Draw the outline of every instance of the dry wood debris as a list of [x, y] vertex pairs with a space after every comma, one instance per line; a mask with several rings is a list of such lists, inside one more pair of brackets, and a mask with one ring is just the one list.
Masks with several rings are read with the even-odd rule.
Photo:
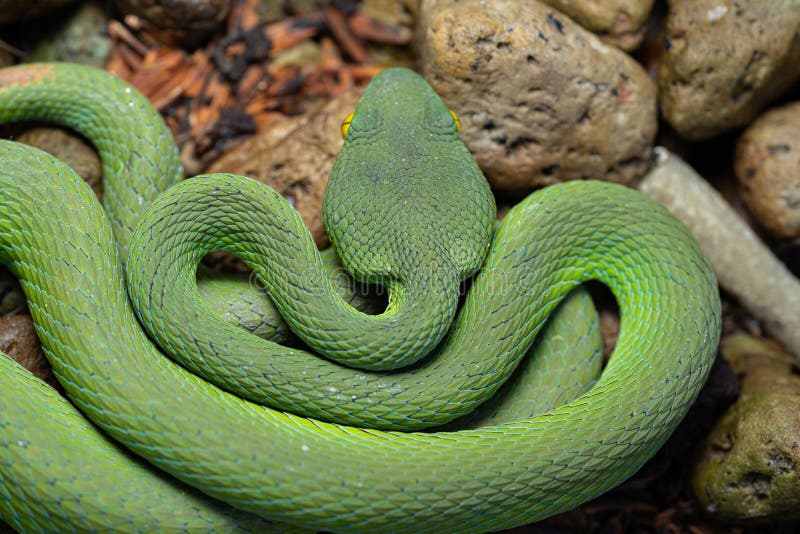
[[[145, 21], [134, 16], [109, 21], [108, 31], [115, 43], [106, 68], [130, 82], [149, 99], [164, 116], [182, 150], [181, 157], [188, 174], [201, 172], [238, 138], [267, 128], [275, 120], [275, 113], [294, 114], [301, 111], [310, 99], [327, 100], [346, 91], [354, 85], [363, 85], [386, 66], [372, 63], [368, 43], [401, 46], [410, 43], [412, 35], [410, 28], [378, 21], [355, 8], [346, 10], [332, 6], [265, 24], [259, 22], [257, 11], [258, 0], [241, 0], [235, 4], [225, 28], [204, 47], [190, 52], [158, 40], [158, 30]], [[307, 65], [290, 62], [272, 62], [283, 52], [311, 40], [319, 43], [320, 61]]]

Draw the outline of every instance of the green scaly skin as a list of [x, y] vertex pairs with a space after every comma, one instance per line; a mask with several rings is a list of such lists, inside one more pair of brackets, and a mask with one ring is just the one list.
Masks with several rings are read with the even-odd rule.
[[[209, 384], [162, 355], [140, 328], [126, 296], [119, 252], [111, 232], [132, 227], [137, 217], [112, 216], [110, 224], [87, 185], [61, 164], [38, 151], [2, 141], [0, 151], [0, 258], [21, 281], [44, 349], [72, 402], [107, 434], [161, 470], [234, 507], [286, 524], [328, 531], [489, 531], [527, 523], [575, 506], [625, 480], [658, 449], [679, 422], [703, 385], [715, 353], [720, 329], [719, 299], [713, 274], [686, 230], [663, 209], [634, 191], [599, 182], [570, 183], [536, 192], [514, 208], [497, 229], [490, 250], [438, 355], [414, 365], [408, 385], [455, 397], [431, 399], [433, 415], [446, 412], [443, 422], [463, 414], [462, 404], [477, 404], [499, 388], [495, 380], [508, 377], [551, 312], [568, 292], [585, 280], [600, 279], [615, 293], [622, 315], [621, 334], [609, 363], [593, 386], [591, 374], [574, 391], [580, 396], [524, 413], [524, 402], [506, 414], [482, 419], [496, 425], [457, 432], [393, 432], [366, 430], [309, 419], [252, 404]], [[0, 120], [34, 117], [73, 124], [100, 148], [106, 179], [119, 180], [117, 198], [128, 190], [149, 195], [120, 206], [133, 214], [150, 205], [130, 249], [131, 296], [141, 310], [160, 308], [161, 292], [142, 291], [150, 269], [185, 279], [190, 258], [203, 255], [186, 244], [235, 250], [256, 269], [273, 298], [303, 302], [305, 285], [282, 297], [273, 293], [289, 265], [302, 265], [298, 252], [321, 262], [286, 202], [269, 189], [241, 177], [217, 174], [180, 183], [154, 201], [147, 186], [157, 168], [177, 168], [167, 130], [144, 100], [111, 76], [75, 66], [34, 66], [0, 72]], [[149, 487], [127, 472], [156, 477], [102, 439], [80, 461], [58, 453], [81, 433], [52, 434], [40, 453], [65, 464], [64, 483], [22, 445], [38, 423], [20, 416], [12, 398], [23, 385], [18, 370], [4, 363], [0, 418], [0, 514], [19, 529], [108, 528], [143, 530], [155, 528], [134, 507], [150, 505]], [[406, 71], [392, 70], [378, 77], [359, 105], [351, 129], [367, 131], [404, 121], [418, 132], [424, 121], [444, 131], [443, 105], [420, 79]], [[76, 488], [68, 472], [101, 452], [113, 457], [123, 475], [126, 517], [107, 496], [121, 491], [111, 478]], [[420, 405], [393, 405], [395, 374], [348, 370], [350, 377], [371, 377], [388, 385], [369, 393], [381, 419], [416, 421]], [[391, 166], [385, 138], [364, 155], [339, 159], [335, 175], [368, 182], [378, 174], [362, 171], [361, 162]], [[383, 256], [386, 244], [367, 234], [354, 237], [345, 228], [337, 243], [355, 269], [366, 269], [358, 254]], [[196, 498], [195, 506], [175, 504], [175, 514], [203, 512], [209, 529], [227, 530], [237, 521], [227, 509]], [[408, 178], [425, 180], [429, 159], [440, 155], [436, 140], [418, 140], [427, 157], [399, 166]], [[48, 418], [66, 410], [53, 396], [40, 395], [24, 405]], [[347, 214], [382, 200], [352, 197], [352, 206], [325, 205], [354, 228]], [[449, 360], [455, 377], [444, 385], [427, 381], [426, 369], [444, 367]], [[467, 275], [471, 269], [449, 258], [442, 279]], [[354, 399], [320, 395], [324, 411], [339, 402], [352, 415]], [[422, 227], [439, 219], [411, 202], [412, 218]], [[286, 349], [284, 355], [300, 356], [296, 368], [311, 374], [316, 366], [303, 354]], [[467, 195], [450, 182], [443, 182], [447, 199]], [[454, 233], [442, 240], [427, 234], [442, 255]], [[474, 379], [472, 388], [452, 387], [460, 375]], [[404, 294], [393, 297], [398, 309], [418, 296]], [[383, 278], [397, 292], [419, 288]], [[265, 238], [252, 223], [264, 219], [271, 223]], [[450, 164], [469, 169], [467, 152]], [[233, 349], [229, 339], [219, 338], [215, 350]], [[412, 243], [420, 247], [419, 226], [411, 226]], [[151, 253], [171, 253], [172, 268]], [[270, 266], [260, 265], [255, 255], [268, 252]], [[461, 230], [465, 223], [448, 221], [442, 227]], [[315, 319], [292, 312], [311, 329]], [[158, 323], [145, 315], [146, 326], [159, 331]], [[353, 135], [353, 141], [371, 145], [367, 138]], [[380, 239], [401, 239], [389, 230]], [[150, 237], [168, 242], [163, 251]], [[482, 258], [480, 242], [470, 254]], [[144, 255], [138, 245], [157, 246]], [[377, 280], [367, 269], [357, 276]], [[393, 110], [396, 99], [407, 113]], [[437, 110], [431, 116], [410, 110]], [[415, 256], [428, 262], [430, 251]], [[462, 259], [469, 246], [452, 256]]]
[[[204, 269], [198, 271], [197, 288], [204, 302], [210, 302], [215, 314], [225, 321], [238, 326], [259, 337], [278, 343], [286, 343], [297, 344], [297, 340], [267, 295], [264, 287], [253, 274], [240, 274], [212, 271]], [[335, 290], [351, 306], [365, 313], [378, 314], [386, 308], [379, 288], [363, 284], [357, 284], [347, 275], [333, 249], [329, 248], [320, 252], [323, 267]]]

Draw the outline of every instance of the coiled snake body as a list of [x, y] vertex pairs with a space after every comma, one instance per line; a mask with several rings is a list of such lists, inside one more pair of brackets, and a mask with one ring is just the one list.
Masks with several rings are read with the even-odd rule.
[[[326, 225], [344, 265], [361, 280], [381, 283], [391, 291], [386, 312], [371, 316], [350, 308], [337, 293], [299, 216], [274, 191], [241, 176], [211, 175], [183, 181], [170, 133], [154, 109], [131, 87], [104, 72], [70, 65], [43, 64], [0, 70], [0, 121], [34, 119], [64, 123], [82, 132], [99, 150], [103, 164], [105, 213], [89, 188], [70, 169], [45, 153], [7, 141], [0, 142], [0, 259], [20, 279], [45, 352], [74, 407], [8, 359], [0, 357], [0, 517], [19, 530], [165, 530], [490, 531], [527, 523], [575, 506], [625, 480], [658, 449], [684, 415], [706, 378], [720, 334], [720, 306], [714, 277], [690, 235], [663, 208], [622, 186], [588, 181], [547, 188], [520, 202], [491, 235], [495, 206], [482, 176], [460, 141], [452, 115], [426, 83], [408, 70], [390, 69], [374, 79], [359, 102], [325, 196]], [[220, 318], [194, 285], [197, 262], [210, 250], [232, 250], [253, 268], [280, 312], [302, 340], [327, 358], [258, 338]], [[585, 378], [550, 372], [559, 362], [538, 357], [501, 389], [553, 310], [579, 283], [594, 279], [604, 282], [618, 299], [622, 321], [617, 347], [599, 378], [600, 357], [569, 354], [598, 339], [595, 325], [574, 333], [569, 319], [546, 327], [541, 352], [566, 344], [559, 354]], [[519, 397], [522, 382], [543, 382], [557, 393], [547, 398]], [[559, 317], [586, 309], [580, 293], [560, 307]], [[480, 268], [458, 312], [458, 285]], [[472, 419], [467, 414], [498, 392]], [[165, 357], [152, 339], [181, 364]], [[189, 371], [204, 372], [213, 385]]]

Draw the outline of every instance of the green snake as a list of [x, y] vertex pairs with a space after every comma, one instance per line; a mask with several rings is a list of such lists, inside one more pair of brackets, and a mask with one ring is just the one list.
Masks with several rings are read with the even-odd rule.
[[[494, 202], [486, 182], [461, 141], [455, 117], [423, 79], [407, 69], [384, 70], [367, 87], [351, 119], [324, 198], [325, 225], [343, 266], [359, 281], [379, 284], [390, 292], [385, 310], [367, 313], [353, 309], [332, 280], [330, 253], [320, 254], [298, 214], [275, 191], [242, 176], [208, 175], [183, 181], [174, 141], [159, 115], [133, 87], [102, 71], [72, 65], [42, 64], [0, 70], [0, 122], [35, 119], [64, 124], [82, 132], [100, 152], [104, 176], [104, 210], [88, 186], [55, 157], [10, 141], [0, 141], [0, 259], [21, 282], [45, 353], [70, 402], [9, 360], [0, 357], [0, 516], [18, 531], [152, 530], [219, 531], [492, 531], [529, 523], [575, 506], [621, 483], [657, 451], [683, 417], [707, 377], [720, 334], [720, 303], [714, 275], [687, 230], [661, 207], [633, 190], [600, 181], [571, 182], [536, 192], [515, 206], [495, 229]], [[233, 252], [253, 268], [270, 299], [300, 340], [288, 347], [256, 336], [224, 318], [220, 306], [202, 296], [196, 282], [198, 262], [213, 249]], [[584, 294], [572, 291], [587, 280], [599, 280], [613, 291], [622, 315], [619, 340], [605, 368], [593, 347], [599, 335]], [[245, 299], [246, 283], [222, 280], [230, 300]], [[570, 320], [574, 314], [587, 316], [578, 328]], [[531, 385], [544, 385], [544, 394], [528, 391]]]

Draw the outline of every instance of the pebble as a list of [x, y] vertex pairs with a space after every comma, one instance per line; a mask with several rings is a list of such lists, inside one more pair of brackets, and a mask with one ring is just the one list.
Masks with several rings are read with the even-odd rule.
[[707, 513], [724, 520], [759, 522], [800, 519], [800, 394], [800, 372], [793, 365], [793, 359], [774, 345], [739, 331], [721, 341], [722, 352], [741, 381], [741, 394], [736, 402], [716, 424], [702, 446], [700, 460], [694, 467], [692, 478], [694, 494]]
[[644, 38], [648, 17], [653, 7], [654, 0], [607, 0], [600, 2], [596, 0], [542, 0], [547, 4], [563, 12], [585, 28], [595, 33], [605, 42], [628, 51], [636, 49], [641, 43]]
[[219, 27], [225, 20], [233, 4], [233, 0], [115, 0], [115, 4], [121, 13], [135, 15], [147, 21], [166, 32], [159, 34], [159, 38], [167, 42], [191, 45], [197, 43]]
[[751, 0], [743, 3], [718, 0], [670, 0], [664, 49], [658, 74], [659, 98], [664, 118], [680, 135], [693, 140], [706, 139], [747, 124], [767, 105], [789, 88], [800, 76], [800, 4], [795, 0]]
[[791, 239], [800, 237], [800, 155], [800, 101], [766, 112], [749, 126], [740, 137], [736, 146], [734, 167], [741, 195], [749, 211], [755, 216], [759, 223], [775, 237], [781, 239]]
[[619, 49], [603, 44], [597, 37], [551, 7], [536, 1], [522, 3], [506, 0], [488, 3], [477, 0], [422, 0], [416, 38], [422, 73], [442, 98], [461, 117], [463, 140], [495, 189], [522, 194], [534, 188], [567, 180], [596, 178], [630, 185], [649, 171], [656, 128], [656, 87], [640, 65]]

